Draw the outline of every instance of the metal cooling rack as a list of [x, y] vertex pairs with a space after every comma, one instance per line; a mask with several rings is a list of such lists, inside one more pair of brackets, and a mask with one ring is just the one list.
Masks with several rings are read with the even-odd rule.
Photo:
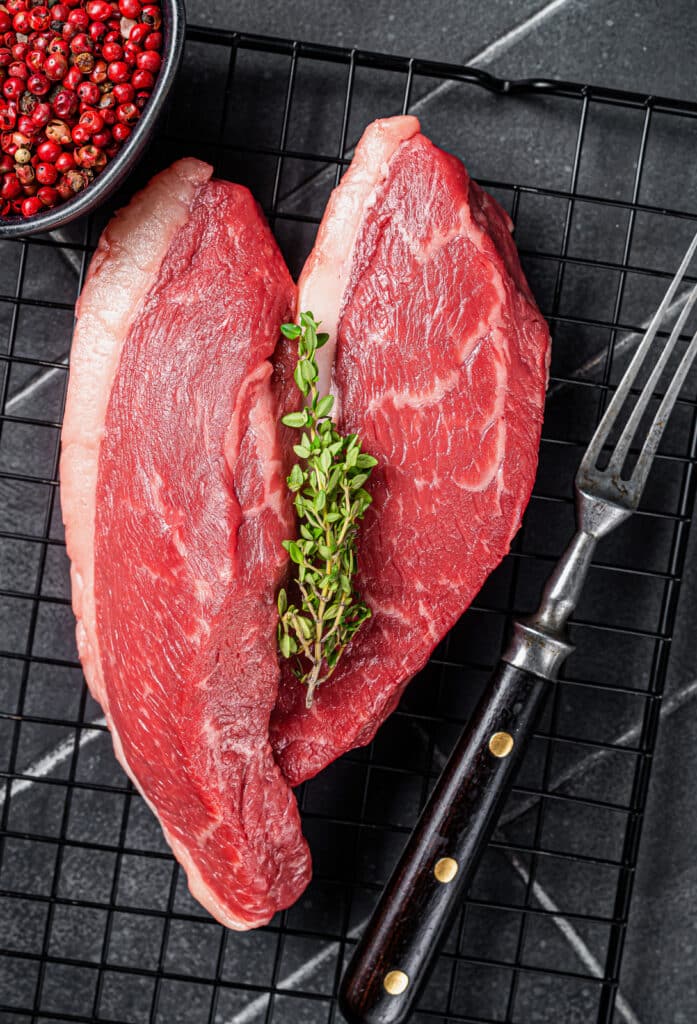
[[[316, 865], [315, 881], [300, 903], [259, 932], [237, 936], [212, 923], [192, 900], [144, 805], [115, 766], [100, 712], [84, 691], [73, 645], [66, 562], [58, 509], [57, 458], [73, 303], [102, 222], [86, 221], [73, 234], [2, 243], [0, 248], [1, 416], [0, 425], [1, 680], [0, 706], [0, 1020], [220, 1023], [340, 1021], [336, 991], [348, 951], [494, 661], [512, 613], [533, 606], [543, 578], [572, 526], [571, 481], [581, 451], [697, 219], [694, 186], [683, 179], [687, 143], [697, 124], [697, 105], [560, 82], [506, 82], [474, 69], [191, 27], [180, 83], [164, 128], [139, 177], [186, 152], [211, 158], [220, 174], [248, 183], [264, 206], [293, 269], [299, 269], [330, 189], [339, 179], [364, 124], [373, 117], [416, 108], [429, 135], [467, 160], [471, 172], [510, 209], [529, 278], [556, 337], [551, 385], [537, 487], [513, 551], [410, 689], [400, 708], [369, 748], [346, 757], [298, 793]], [[579, 650], [559, 684], [514, 793], [416, 1015], [418, 1022], [629, 1021], [631, 1011], [617, 990], [645, 803], [695, 491], [696, 406], [694, 382], [682, 398], [664, 443], [642, 514], [601, 552], [573, 630]]]

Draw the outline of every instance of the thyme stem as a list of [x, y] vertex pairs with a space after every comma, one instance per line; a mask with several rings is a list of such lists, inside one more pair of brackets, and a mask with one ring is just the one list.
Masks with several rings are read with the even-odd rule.
[[294, 464], [286, 482], [293, 493], [299, 526], [299, 537], [283, 542], [297, 571], [292, 586], [298, 595], [297, 603], [290, 602], [285, 587], [278, 593], [278, 645], [283, 658], [295, 658], [294, 672], [306, 687], [306, 707], [311, 708], [316, 689], [330, 678], [348, 644], [371, 613], [354, 588], [358, 525], [372, 500], [364, 486], [377, 460], [362, 451], [357, 435], [340, 436], [330, 417], [334, 398], [319, 395], [316, 351], [326, 343], [329, 335], [316, 333], [319, 326], [310, 312], [301, 313], [298, 324], [282, 324], [281, 331], [287, 339], [298, 342], [298, 360], [293, 377], [305, 401], [304, 408], [283, 417], [282, 423], [303, 433], [294, 450], [300, 461]]

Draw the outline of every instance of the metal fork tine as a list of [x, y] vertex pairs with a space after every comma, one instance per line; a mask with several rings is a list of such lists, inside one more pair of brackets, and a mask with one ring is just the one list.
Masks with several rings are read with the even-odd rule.
[[657, 386], [663, 371], [681, 335], [682, 330], [697, 299], [697, 284], [689, 294], [687, 299], [671, 333], [630, 415], [616, 444], [607, 469], [609, 473], [621, 473], [624, 464], [632, 442], [643, 415]]
[[690, 369], [697, 355], [697, 331], [693, 336], [673, 377], [663, 397], [650, 427], [644, 444], [629, 482], [630, 486], [635, 490], [637, 499], [641, 497], [654, 457], [673, 408]]
[[586, 451], [578, 473], [588, 473], [595, 467], [603, 447], [619, 413], [625, 402], [660, 326], [663, 321], [686, 272], [697, 249], [697, 233], [693, 239], [662, 301], [652, 319], [641, 342], [614, 395]]

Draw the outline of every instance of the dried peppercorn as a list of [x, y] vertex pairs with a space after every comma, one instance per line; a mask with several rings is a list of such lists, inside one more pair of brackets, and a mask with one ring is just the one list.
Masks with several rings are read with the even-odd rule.
[[17, 147], [12, 141], [12, 133], [8, 131], [0, 132], [0, 148], [2, 152], [11, 155], [14, 153]]
[[55, 186], [61, 201], [66, 201], [72, 198], [74, 194], [65, 176], [59, 179], [59, 180]]
[[[74, 65], [68, 69], [68, 71], [62, 83], [65, 88], [71, 90], [75, 91], [84, 78], [78, 66]], [[90, 57], [92, 56], [86, 53], [85, 57]]]
[[18, 106], [19, 112], [24, 115], [29, 115], [33, 112], [39, 100], [27, 90], [21, 95]]
[[90, 38], [97, 43], [103, 40], [107, 32], [107, 27], [105, 23], [100, 21], [94, 21], [90, 24], [89, 31]]
[[62, 152], [61, 147], [55, 142], [47, 140], [37, 147], [37, 155], [42, 162], [55, 163]]
[[51, 185], [55, 183], [58, 177], [58, 172], [54, 163], [45, 163], [39, 162], [35, 168], [36, 179], [40, 184], [47, 185]]
[[32, 119], [37, 126], [43, 127], [48, 123], [52, 116], [52, 107], [46, 102], [36, 104], [31, 114]]
[[29, 92], [36, 96], [44, 96], [51, 90], [51, 83], [45, 74], [41, 73], [35, 73], [29, 77], [26, 84]]
[[151, 30], [150, 26], [143, 23], [140, 23], [131, 28], [127, 38], [129, 43], [136, 45], [140, 45], [146, 38], [150, 34]]
[[70, 52], [68, 43], [60, 37], [54, 36], [51, 40], [46, 51], [47, 54], [60, 54], [66, 58], [68, 57]]
[[57, 93], [52, 103], [53, 109], [59, 118], [69, 118], [78, 110], [78, 99], [76, 93], [66, 89]]
[[30, 72], [29, 68], [25, 60], [16, 60], [8, 67], [8, 75], [19, 78], [25, 81], [28, 79]]
[[67, 19], [68, 23], [76, 28], [77, 32], [83, 32], [89, 27], [90, 17], [87, 11], [81, 8], [77, 7], [70, 12]]
[[145, 50], [138, 55], [137, 62], [138, 69], [148, 71], [155, 75], [160, 70], [161, 60], [159, 53], [149, 50]]
[[160, 29], [162, 22], [160, 8], [152, 3], [143, 8], [142, 15], [142, 21], [149, 25], [151, 29]]
[[28, 52], [24, 62], [27, 68], [32, 71], [39, 71], [42, 69], [44, 61], [44, 53], [39, 49], [35, 49]]
[[52, 207], [59, 201], [59, 194], [57, 189], [49, 186], [43, 186], [38, 189], [37, 193], [37, 197], [45, 207]]
[[75, 168], [76, 164], [73, 154], [69, 152], [62, 152], [55, 162], [56, 167], [59, 173], [63, 174], [66, 172]]
[[123, 142], [128, 138], [131, 133], [131, 128], [123, 123], [119, 122], [113, 125], [112, 132], [113, 138], [118, 142]]
[[42, 32], [50, 26], [51, 16], [48, 8], [45, 4], [33, 7], [29, 14], [29, 23], [32, 32]]
[[72, 191], [76, 193], [82, 191], [85, 187], [87, 183], [87, 179], [83, 173], [77, 169], [66, 172], [65, 177]]
[[73, 127], [71, 132], [72, 140], [77, 146], [81, 146], [87, 143], [90, 140], [91, 132], [85, 127], [79, 123]]
[[108, 78], [115, 83], [127, 81], [130, 73], [128, 65], [123, 60], [111, 62], [108, 66], [107, 71]]
[[103, 151], [93, 144], [86, 144], [79, 149], [75, 155], [76, 160], [79, 165], [84, 168], [93, 169], [96, 171], [102, 170], [107, 161], [106, 155]]
[[17, 120], [17, 130], [20, 132], [31, 141], [32, 137], [39, 131], [39, 126], [29, 116], [22, 114]]
[[139, 47], [126, 43], [124, 48], [123, 59], [129, 68], [137, 68], [137, 59], [140, 53], [143, 52]]
[[112, 5], [102, 0], [91, 0], [87, 3], [86, 12], [90, 19], [100, 21], [105, 21], [109, 19], [113, 12]]
[[75, 67], [79, 70], [82, 75], [89, 75], [94, 69], [96, 62], [95, 58], [93, 54], [85, 51], [75, 56]]
[[119, 0], [119, 9], [121, 14], [126, 18], [136, 21], [139, 19], [142, 13], [142, 6], [139, 0]]
[[123, 47], [116, 42], [105, 42], [102, 48], [102, 58], [108, 62], [111, 62], [121, 60], [124, 52]]
[[30, 137], [17, 129], [12, 135], [12, 140], [15, 145], [20, 146], [25, 146], [29, 145], [30, 141]]
[[16, 167], [15, 172], [19, 180], [23, 186], [27, 186], [33, 183], [35, 179], [35, 171], [33, 167], [29, 162], [25, 164], [17, 164]]
[[113, 88], [113, 93], [118, 104], [131, 102], [135, 95], [135, 88], [129, 81], [124, 83], [117, 83]]
[[29, 197], [23, 200], [22, 205], [22, 214], [26, 217], [31, 217], [41, 209], [43, 204], [37, 195], [32, 197]]
[[0, 189], [0, 196], [6, 200], [11, 200], [17, 198], [22, 192], [22, 186], [19, 179], [15, 173], [7, 173], [2, 180], [2, 186]]
[[60, 81], [65, 77], [68, 71], [68, 64], [65, 56], [61, 53], [52, 52], [48, 55], [43, 64], [43, 69], [45, 77], [52, 81]]
[[102, 130], [104, 126], [104, 120], [97, 111], [89, 109], [81, 114], [78, 124], [84, 128], [92, 135]]
[[4, 97], [9, 100], [18, 100], [24, 90], [25, 84], [23, 79], [15, 76], [10, 76], [4, 80], [2, 89]]
[[98, 103], [101, 94], [99, 88], [95, 83], [88, 81], [82, 81], [77, 88], [77, 95], [80, 100], [93, 106]]
[[0, 107], [0, 131], [5, 132], [9, 132], [15, 127], [17, 119], [16, 112], [10, 105], [6, 104]]
[[92, 137], [92, 143], [99, 148], [105, 150], [109, 146], [110, 146], [113, 140], [113, 136], [111, 130], [105, 126], [100, 132], [95, 133]]
[[94, 44], [89, 35], [83, 32], [79, 32], [70, 40], [70, 51], [75, 55], [85, 52], [93, 52]]
[[17, 34], [28, 35], [31, 30], [29, 23], [29, 16], [27, 11], [20, 11], [14, 15], [12, 22], [12, 27]]
[[62, 146], [69, 145], [72, 138], [70, 129], [66, 123], [59, 119], [53, 119], [47, 125], [45, 131], [47, 139], [53, 141]]
[[154, 86], [155, 78], [153, 74], [146, 70], [135, 70], [131, 78], [131, 84], [134, 90], [151, 90]]
[[107, 65], [105, 61], [101, 60], [97, 60], [93, 69], [89, 76], [91, 81], [95, 82], [96, 84], [100, 84], [107, 79]]
[[116, 109], [116, 117], [119, 122], [129, 125], [134, 124], [138, 119], [140, 115], [140, 111], [134, 103], [130, 102], [119, 105]]

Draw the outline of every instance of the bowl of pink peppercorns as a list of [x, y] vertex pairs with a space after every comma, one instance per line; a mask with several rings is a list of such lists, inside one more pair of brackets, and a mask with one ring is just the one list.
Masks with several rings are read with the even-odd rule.
[[182, 0], [0, 0], [0, 238], [32, 234], [57, 228], [95, 209], [123, 182], [143, 152], [178, 69], [183, 49], [185, 18]]

